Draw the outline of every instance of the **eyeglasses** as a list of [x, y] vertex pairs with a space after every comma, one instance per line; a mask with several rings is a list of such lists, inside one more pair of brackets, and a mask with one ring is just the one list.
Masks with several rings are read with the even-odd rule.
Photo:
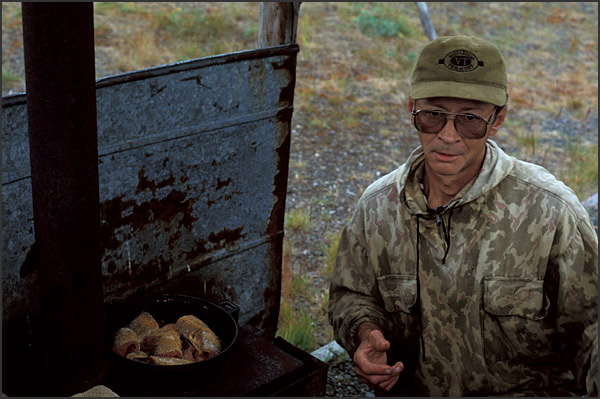
[[435, 110], [415, 110], [416, 100], [413, 104], [412, 114], [414, 117], [414, 127], [420, 132], [428, 134], [436, 134], [440, 132], [446, 124], [447, 119], [452, 119], [454, 122], [454, 127], [460, 136], [466, 139], [479, 139], [484, 137], [487, 131], [487, 126], [491, 124], [493, 119], [496, 114], [496, 110], [488, 119], [472, 114], [454, 113]]

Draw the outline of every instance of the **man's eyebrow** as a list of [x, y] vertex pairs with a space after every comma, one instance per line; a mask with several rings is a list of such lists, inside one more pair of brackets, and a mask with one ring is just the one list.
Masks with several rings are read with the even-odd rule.
[[[482, 103], [481, 108], [476, 105], [472, 104], [468, 104], [470, 105], [465, 105], [464, 107], [459, 109], [457, 112], [460, 113], [486, 112], [485, 105], [483, 104]], [[421, 100], [423, 101], [422, 106], [429, 106], [438, 108], [440, 110], [447, 111], [445, 112], [450, 112], [450, 111], [440, 103], [439, 103], [434, 100], [433, 101]]]
[[445, 109], [443, 106], [439, 104], [434, 101], [430, 101], [432, 102], [426, 100], [422, 100], [421, 106], [425, 106], [436, 107], [440, 109]]

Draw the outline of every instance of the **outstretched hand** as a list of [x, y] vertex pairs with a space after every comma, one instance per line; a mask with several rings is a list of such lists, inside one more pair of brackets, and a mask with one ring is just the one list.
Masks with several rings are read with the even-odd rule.
[[386, 391], [389, 391], [397, 381], [404, 367], [403, 362], [398, 362], [391, 366], [387, 365], [387, 352], [390, 348], [390, 343], [385, 339], [381, 330], [375, 328], [361, 335], [361, 342], [354, 355], [353, 359], [355, 366], [355, 371], [359, 379], [373, 387], [377, 387]]

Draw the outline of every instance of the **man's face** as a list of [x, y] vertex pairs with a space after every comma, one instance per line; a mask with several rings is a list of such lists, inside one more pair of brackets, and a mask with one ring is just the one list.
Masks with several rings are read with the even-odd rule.
[[[479, 171], [485, 154], [486, 139], [494, 135], [502, 124], [506, 114], [506, 107], [504, 107], [493, 121], [487, 128], [485, 136], [479, 139], [466, 139], [460, 136], [454, 125], [454, 120], [449, 119], [438, 133], [432, 134], [419, 132], [419, 139], [424, 151], [425, 160], [428, 170], [439, 175], [462, 177], [470, 179]], [[495, 110], [495, 105], [478, 101], [444, 97], [417, 100], [409, 99], [408, 110], [412, 111], [414, 102], [416, 101], [415, 109], [470, 114], [476, 115], [488, 120]]]

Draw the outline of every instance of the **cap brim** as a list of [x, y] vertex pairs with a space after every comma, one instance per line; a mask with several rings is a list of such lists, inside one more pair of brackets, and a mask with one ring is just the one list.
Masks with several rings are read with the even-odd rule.
[[491, 86], [467, 83], [447, 81], [430, 81], [417, 83], [411, 86], [410, 93], [410, 97], [414, 99], [420, 99], [436, 97], [448, 97], [475, 100], [490, 103], [499, 106], [505, 105], [507, 100], [507, 94], [505, 89], [497, 87]]

